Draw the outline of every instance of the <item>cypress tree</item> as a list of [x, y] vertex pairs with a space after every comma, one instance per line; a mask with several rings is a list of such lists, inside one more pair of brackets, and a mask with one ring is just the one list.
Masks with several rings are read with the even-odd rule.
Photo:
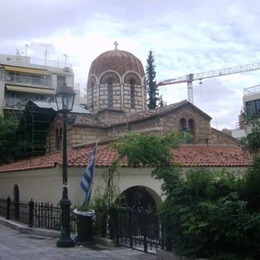
[[159, 100], [159, 95], [155, 80], [156, 76], [154, 56], [152, 51], [150, 49], [149, 54], [147, 59], [146, 72], [147, 83], [148, 97], [148, 107], [150, 110], [153, 109], [157, 108], [157, 103]]

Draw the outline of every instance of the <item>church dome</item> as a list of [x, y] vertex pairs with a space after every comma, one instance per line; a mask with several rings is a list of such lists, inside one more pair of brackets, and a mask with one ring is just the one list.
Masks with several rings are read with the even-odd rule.
[[140, 75], [142, 77], [145, 75], [143, 66], [140, 60], [135, 56], [131, 53], [126, 51], [120, 50], [117, 48], [117, 44], [115, 42], [115, 49], [113, 50], [107, 51], [99, 55], [92, 63], [89, 72], [89, 76], [93, 74], [97, 76], [98, 77], [104, 72], [108, 70], [113, 70], [119, 73], [120, 76], [122, 76], [128, 71], [134, 71]]
[[[118, 113], [114, 116], [111, 111], [121, 111], [125, 114], [131, 114], [145, 110], [147, 106], [147, 96], [145, 74], [143, 66], [140, 60], [130, 52], [117, 49], [117, 42], [115, 42], [115, 49], [113, 50], [107, 51], [101, 54], [92, 62], [89, 72], [87, 84], [87, 104], [91, 111], [91, 112], [98, 113], [100, 118], [104, 116], [111, 123], [115, 118], [118, 119]], [[109, 116], [100, 113], [103, 111], [109, 111]]]

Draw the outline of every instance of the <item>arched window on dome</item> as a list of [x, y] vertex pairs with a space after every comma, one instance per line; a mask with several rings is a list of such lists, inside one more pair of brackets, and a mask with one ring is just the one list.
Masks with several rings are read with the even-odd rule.
[[94, 91], [95, 83], [92, 81], [90, 85], [91, 89], [91, 109], [93, 112], [94, 106]]
[[130, 96], [131, 108], [135, 108], [135, 82], [132, 78], [130, 81]]
[[108, 107], [113, 107], [113, 82], [111, 81], [109, 81], [107, 85], [108, 98], [107, 105], [108, 103]]

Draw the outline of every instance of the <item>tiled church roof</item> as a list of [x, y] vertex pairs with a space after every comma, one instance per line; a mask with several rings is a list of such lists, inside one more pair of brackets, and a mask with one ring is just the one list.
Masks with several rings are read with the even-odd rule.
[[108, 125], [97, 120], [93, 115], [89, 114], [70, 114], [69, 117], [69, 121], [67, 121], [75, 126], [90, 127], [105, 128], [110, 126], [133, 123], [136, 122], [146, 120], [155, 117], [161, 116], [168, 113], [175, 111], [186, 105], [192, 106], [192, 108], [196, 110], [196, 112], [200, 114], [205, 118], [209, 120], [212, 118], [185, 99], [183, 101], [151, 110], [146, 110], [132, 114], [120, 119], [119, 122]]
[[174, 111], [177, 110], [186, 105], [192, 106], [193, 109], [197, 111], [196, 112], [202, 115], [203, 117], [209, 119], [207, 120], [211, 120], [211, 117], [209, 116], [201, 110], [188, 101], [186, 100], [184, 100], [173, 104], [161, 107], [156, 109], [150, 110], [146, 110], [132, 114], [126, 117], [126, 119], [122, 120], [117, 124], [123, 124], [127, 122], [128, 123], [145, 120], [153, 117], [157, 117]]
[[[173, 150], [173, 154], [176, 162], [177, 162], [184, 167], [249, 167], [252, 163], [252, 157], [246, 153], [238, 146], [219, 146], [189, 145], [185, 145]], [[62, 154], [55, 154], [24, 160], [10, 164], [0, 166], [0, 172], [22, 171], [24, 170], [43, 169], [52, 168], [56, 166], [56, 164], [61, 165], [62, 163]], [[89, 157], [94, 147], [86, 147], [83, 148], [72, 150], [68, 152], [68, 167], [85, 167], [88, 163]], [[117, 152], [106, 144], [104, 145], [99, 145], [97, 151], [96, 167], [108, 167], [117, 158]], [[127, 160], [125, 159], [121, 161], [121, 167], [127, 167]]]

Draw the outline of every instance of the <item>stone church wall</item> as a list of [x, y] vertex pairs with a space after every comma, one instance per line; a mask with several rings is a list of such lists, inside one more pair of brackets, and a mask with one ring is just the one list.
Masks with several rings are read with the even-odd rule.
[[[96, 140], [100, 140], [105, 138], [106, 137], [107, 137], [106, 129], [101, 128], [85, 127], [73, 127], [72, 125], [68, 125], [67, 128], [67, 145], [68, 149], [70, 149], [75, 146], [82, 144], [94, 143]], [[62, 141], [62, 137], [57, 137], [56, 132], [56, 128], [51, 128], [49, 134], [47, 138], [46, 153], [51, 153], [60, 152], [62, 149], [63, 145]]]

